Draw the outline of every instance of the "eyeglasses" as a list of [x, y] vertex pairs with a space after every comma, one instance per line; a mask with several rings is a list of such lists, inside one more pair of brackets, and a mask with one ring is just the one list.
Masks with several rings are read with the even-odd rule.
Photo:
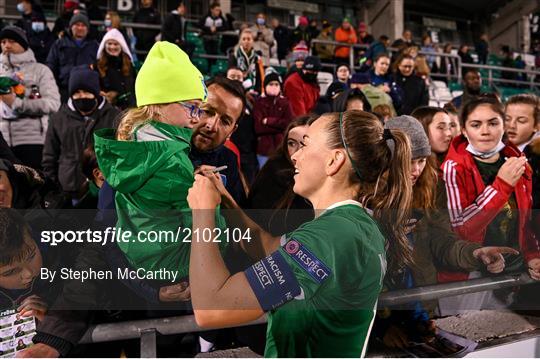
[[188, 114], [190, 118], [199, 120], [201, 118], [203, 111], [200, 107], [194, 104], [182, 102], [178, 102], [178, 104], [182, 105], [185, 109], [189, 110]]

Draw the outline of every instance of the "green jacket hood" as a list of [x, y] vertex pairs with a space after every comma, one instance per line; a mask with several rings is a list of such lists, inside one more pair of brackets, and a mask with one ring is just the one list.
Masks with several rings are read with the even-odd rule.
[[150, 122], [149, 125], [164, 135], [164, 140], [146, 140], [121, 141], [116, 139], [116, 129], [103, 129], [96, 131], [94, 135], [95, 151], [99, 167], [108, 183], [117, 191], [123, 193], [130, 193], [135, 191], [139, 188], [162, 167], [172, 157], [182, 151], [189, 152], [192, 130], [178, 127], [158, 122]]

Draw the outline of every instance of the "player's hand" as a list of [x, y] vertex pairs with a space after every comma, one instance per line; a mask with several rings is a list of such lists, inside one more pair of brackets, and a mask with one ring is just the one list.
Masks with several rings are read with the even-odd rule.
[[33, 295], [24, 299], [18, 308], [17, 307], [18, 311], [22, 317], [28, 317], [32, 316], [36, 317], [39, 321], [43, 320], [47, 311], [48, 307], [47, 303], [37, 295]]
[[190, 208], [194, 210], [201, 209], [214, 209], [220, 204], [221, 200], [221, 194], [213, 183], [210, 179], [202, 175], [195, 175], [195, 180], [192, 187], [189, 190], [187, 199], [189, 204]]

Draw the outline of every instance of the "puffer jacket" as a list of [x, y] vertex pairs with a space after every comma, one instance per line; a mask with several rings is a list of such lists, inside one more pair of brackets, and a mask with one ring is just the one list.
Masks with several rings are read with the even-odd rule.
[[[42, 145], [45, 140], [45, 135], [47, 130], [49, 114], [54, 113], [60, 106], [60, 95], [53, 75], [50, 69], [46, 66], [37, 62], [31, 48], [20, 54], [0, 54], [0, 76], [13, 77], [16, 73], [22, 79], [22, 83], [25, 87], [25, 94], [23, 99], [16, 97], [10, 109], [4, 102], [0, 105], [2, 109], [2, 117], [0, 121], [0, 129], [7, 143], [12, 147], [20, 145]], [[39, 92], [42, 98], [29, 98], [33, 88]]]
[[[286, 128], [293, 118], [292, 111], [288, 99], [282, 96], [265, 96], [263, 95], [256, 100], [253, 113], [254, 119], [254, 127], [257, 138], [257, 152], [259, 155], [268, 156], [274, 152], [283, 139], [283, 133]], [[267, 122], [263, 123], [265, 118]]]

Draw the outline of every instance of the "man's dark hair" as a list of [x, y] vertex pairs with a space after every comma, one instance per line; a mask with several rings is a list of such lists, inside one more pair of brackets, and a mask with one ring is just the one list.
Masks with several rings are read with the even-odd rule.
[[470, 73], [476, 73], [480, 74], [479, 70], [475, 68], [469, 67], [464, 67], [463, 70], [462, 77], [464, 81], [465, 79], [467, 74]]
[[222, 76], [216, 76], [209, 80], [206, 84], [208, 88], [212, 86], [218, 86], [222, 88], [226, 91], [242, 101], [242, 109], [241, 114], [237, 121], [237, 124], [243, 116], [246, 108], [246, 99], [243, 86], [239, 81], [234, 81]]
[[83, 173], [90, 181], [94, 181], [93, 171], [95, 168], [99, 168], [95, 151], [92, 144], [83, 150], [81, 162], [82, 170]]
[[215, 9], [213, 8], [219, 7], [221, 6], [219, 2], [214, 2], [210, 5], [210, 9]]
[[383, 42], [384, 41], [388, 41], [389, 39], [390, 38], [386, 35], [382, 35], [379, 37], [379, 41]]
[[15, 209], [3, 208], [0, 211], [0, 265], [8, 265], [20, 261], [25, 258], [28, 253], [31, 249], [25, 242], [25, 236], [30, 236], [29, 228], [24, 218]]

